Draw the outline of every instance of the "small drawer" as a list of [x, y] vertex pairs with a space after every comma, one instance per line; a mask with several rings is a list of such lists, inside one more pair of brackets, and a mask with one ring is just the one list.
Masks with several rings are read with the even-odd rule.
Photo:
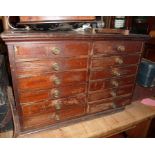
[[140, 59], [140, 55], [136, 54], [137, 55], [126, 55], [124, 56], [122, 55], [106, 57], [105, 56], [103, 57], [104, 56], [100, 57], [92, 58], [92, 65], [91, 63], [92, 68], [102, 68], [114, 66], [121, 66], [134, 64], [138, 64]]
[[32, 59], [32, 58], [36, 59], [37, 58], [41, 58], [58, 57], [67, 57], [83, 55], [88, 55], [89, 49], [89, 42], [80, 41], [80, 42], [73, 41], [69, 42], [70, 41], [66, 42], [53, 42], [50, 44], [32, 44], [22, 44], [14, 46], [15, 52], [15, 56], [16, 60], [20, 59], [24, 59], [23, 60], [28, 58]]
[[96, 101], [94, 100], [99, 100], [113, 97], [114, 98], [115, 98], [121, 95], [132, 94], [133, 89], [133, 85], [129, 85], [127, 86], [116, 88], [110, 89], [97, 91], [93, 92], [89, 92], [88, 99], [89, 102]]
[[24, 130], [29, 129], [34, 129], [32, 128], [37, 129], [35, 128], [45, 127], [52, 124], [66, 120], [72, 119], [77, 117], [82, 116], [86, 113], [86, 107], [84, 106], [80, 106], [82, 107], [74, 107], [64, 110], [57, 112], [50, 112], [42, 114], [37, 115], [30, 117], [23, 117], [23, 126]]
[[130, 96], [123, 97], [119, 97], [114, 99], [114, 103], [119, 107], [120, 106], [125, 106], [131, 104], [132, 100], [132, 95], [128, 95]]
[[114, 67], [103, 69], [91, 69], [90, 76], [90, 80], [104, 79], [107, 78], [118, 77], [116, 78], [123, 76], [129, 75], [136, 74], [137, 70], [138, 67], [134, 65], [135, 66], [121, 67]]
[[86, 95], [82, 94], [84, 95], [78, 95], [73, 97], [69, 97], [56, 100], [48, 100], [47, 102], [47, 100], [35, 103], [30, 103], [24, 104], [20, 107], [22, 107], [23, 116], [25, 117], [32, 116], [38, 114], [50, 112], [53, 112], [66, 109], [74, 107], [78, 108], [82, 106], [86, 105]]
[[120, 107], [122, 107], [126, 105], [131, 103], [132, 96], [131, 95], [127, 95], [129, 96], [114, 98], [116, 99], [109, 98], [111, 99], [99, 100], [94, 102], [90, 102], [89, 105], [89, 113], [93, 113], [97, 112], [104, 111], [112, 109], [116, 109]]
[[56, 99], [65, 97], [72, 96], [79, 94], [86, 93], [87, 85], [88, 84], [78, 84], [74, 85], [69, 85], [65, 87], [61, 87], [53, 89], [45, 90], [35, 91], [31, 91], [19, 92], [19, 97], [20, 103], [37, 102], [45, 100]]
[[122, 54], [133, 53], [138, 52], [142, 52], [142, 42], [138, 41], [97, 41], [94, 43], [93, 52], [95, 55], [98, 54], [105, 54], [103, 55], [112, 54], [118, 54], [116, 53]]
[[113, 109], [113, 105], [114, 105], [112, 101], [110, 102], [103, 103], [103, 101], [100, 101], [96, 102], [96, 104], [93, 104], [89, 105], [89, 109], [88, 113], [93, 113], [97, 112], [106, 111], [112, 109]]
[[121, 87], [127, 85], [136, 83], [135, 82], [135, 76], [129, 76], [127, 77], [115, 78], [103, 80], [100, 80], [90, 81], [89, 87], [89, 91], [94, 91], [106, 89], [113, 88]]
[[85, 71], [73, 71], [71, 72], [65, 72], [49, 74], [35, 76], [24, 78], [18, 78], [18, 89], [21, 90], [31, 90], [48, 89], [63, 86], [65, 86], [69, 84], [76, 84], [78, 82], [86, 82], [87, 78], [87, 72]]
[[52, 124], [56, 123], [55, 117], [55, 113], [47, 113], [43, 114], [40, 114], [35, 116], [29, 117], [22, 117], [22, 128], [23, 130], [34, 129], [38, 128], [38, 129], [42, 127], [45, 127]]
[[37, 74], [41, 74], [57, 72], [69, 70], [74, 70], [87, 69], [87, 58], [57, 58], [55, 59], [46, 60], [36, 61], [18, 62], [16, 62], [16, 67], [18, 76], [35, 76]]
[[85, 114], [86, 114], [86, 106], [84, 105], [82, 106], [81, 106], [77, 108], [76, 105], [74, 108], [74, 106], [71, 108], [70, 108], [60, 111], [57, 112], [57, 117], [58, 117], [57, 121], [66, 120], [81, 116]]

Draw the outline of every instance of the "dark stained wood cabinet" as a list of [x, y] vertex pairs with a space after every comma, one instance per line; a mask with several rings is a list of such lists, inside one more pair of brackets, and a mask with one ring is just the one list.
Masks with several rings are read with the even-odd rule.
[[122, 109], [127, 105], [131, 103], [137, 71], [143, 49], [144, 43], [148, 38], [148, 36], [142, 35], [133, 35], [99, 34], [68, 32], [41, 32], [29, 31], [25, 32], [15, 31], [9, 31], [2, 34], [2, 38], [7, 43], [13, 84], [15, 100], [15, 110], [17, 113], [16, 117], [18, 129], [17, 134], [27, 133], [47, 128], [52, 128], [95, 117], [105, 113], [118, 111]]

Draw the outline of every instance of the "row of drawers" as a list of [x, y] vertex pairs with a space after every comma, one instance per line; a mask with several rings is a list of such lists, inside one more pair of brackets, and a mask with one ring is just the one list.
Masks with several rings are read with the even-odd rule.
[[[79, 117], [85, 115], [87, 112], [88, 110], [89, 114], [97, 112], [104, 111], [112, 109], [118, 108], [125, 105], [130, 104], [131, 100], [131, 95], [128, 95], [120, 97], [114, 98], [116, 99], [111, 98], [103, 100], [96, 101], [95, 104], [93, 102], [86, 107], [85, 103], [84, 105], [85, 97], [86, 96], [82, 96], [78, 95], [79, 96], [67, 98], [59, 100], [61, 104], [61, 106], [57, 106], [57, 102], [55, 101], [47, 101], [43, 103], [41, 101], [39, 104], [31, 106], [28, 106], [28, 105], [23, 108], [24, 116], [23, 127], [26, 129], [33, 128], [33, 126], [36, 127], [44, 126], [52, 124], [66, 120], [76, 117]], [[40, 111], [39, 115], [37, 115], [35, 114], [39, 111]], [[54, 108], [58, 108], [57, 109], [55, 112]], [[31, 114], [31, 117], [27, 117], [30, 116]]]
[[[17, 73], [18, 77], [25, 77], [34, 76], [47, 73], [54, 73], [66, 71], [70, 70], [74, 71], [75, 70], [87, 70], [89, 66], [88, 65], [88, 58], [57, 58], [55, 59], [44, 60], [36, 61], [18, 62], [16, 63]], [[133, 55], [129, 55], [121, 56], [121, 55], [105, 57], [97, 57], [92, 58], [90, 66], [90, 68], [94, 69], [97, 68], [116, 67], [124, 66], [133, 64], [137, 64], [139, 62], [140, 56], [139, 54], [131, 54]]]
[[74, 41], [69, 41], [71, 42], [57, 42], [49, 44], [34, 44], [36, 43], [28, 44], [24, 44], [21, 46], [16, 45], [14, 48], [15, 48], [15, 55], [16, 61], [27, 58], [33, 59], [40, 58], [59, 57], [70, 57], [82, 55], [87, 55], [91, 54], [88, 52], [93, 51], [94, 56], [95, 55], [98, 54], [105, 54], [103, 55], [109, 54], [107, 55], [114, 54], [124, 54], [131, 53], [140, 52], [142, 47], [142, 42], [136, 41], [98, 41], [94, 42], [93, 46], [93, 50], [90, 49], [90, 42], [82, 41], [78, 42]]
[[[19, 91], [35, 90], [46, 89], [55, 88], [64, 86], [69, 85], [73, 85], [78, 83], [76, 82], [81, 83], [88, 82], [88, 72], [86, 71], [67, 71], [69, 72], [64, 72], [49, 74], [35, 76], [24, 78], [19, 78], [18, 81], [18, 87]], [[108, 69], [91, 70], [89, 78], [90, 83], [90, 87], [92, 87], [93, 82], [91, 81], [95, 80], [99, 80], [113, 78], [120, 78], [121, 81], [122, 80], [121, 77], [122, 77], [135, 74], [137, 70], [137, 66], [133, 65], [133, 66], [117, 68]], [[96, 85], [98, 85], [101, 83], [96, 82], [95, 86]], [[115, 83], [117, 82], [113, 82]], [[117, 84], [113, 84], [115, 85]]]
[[[26, 110], [26, 107], [29, 107], [30, 110], [32, 107], [32, 110], [36, 108], [38, 110], [35, 112], [40, 113], [43, 109], [47, 109], [46, 110], [50, 107], [49, 111], [50, 109], [52, 112], [52, 109], [59, 110], [59, 109], [68, 108], [68, 106], [66, 105], [72, 106], [76, 106], [82, 104], [86, 104], [86, 95], [83, 94], [85, 93], [80, 94], [85, 96], [81, 98], [79, 97], [77, 97], [81, 95], [77, 95], [75, 94], [69, 95], [63, 94], [62, 93], [61, 98], [52, 100], [50, 99], [54, 99], [51, 97], [53, 96], [48, 93], [50, 92], [43, 92], [48, 94], [46, 97], [41, 99], [41, 102], [38, 98], [38, 101], [37, 102], [32, 104], [31, 101], [33, 100], [37, 100], [36, 98], [34, 99], [33, 96], [37, 95], [34, 93], [28, 94], [32, 96], [31, 100], [30, 97], [26, 97], [28, 98], [26, 99], [30, 101], [26, 104], [22, 104], [23, 110], [23, 111]], [[89, 92], [88, 95], [88, 102], [93, 102], [99, 100], [110, 98], [115, 98], [119, 96], [127, 94], [131, 94], [133, 87], [133, 85], [129, 85], [121, 87], [117, 88], [104, 90], [101, 90], [93, 92]], [[67, 96], [71, 96], [72, 97], [69, 97]], [[76, 95], [75, 97], [74, 95]]]
[[[52, 100], [57, 99], [65, 97], [72, 96], [79, 94], [83, 94], [87, 93], [87, 85], [85, 84], [79, 84], [77, 85], [73, 85], [65, 87], [61, 87], [56, 89], [52, 89], [36, 91], [28, 91], [23, 93], [19, 93], [19, 99], [21, 104], [25, 104], [28, 103], [32, 104], [35, 102], [37, 102], [45, 100], [54, 99]], [[96, 91], [89, 91], [88, 94], [88, 101], [98, 100], [101, 99], [105, 98], [114, 97], [125, 94], [131, 93], [133, 88], [133, 84], [130, 83], [130, 85], [121, 86], [117, 87], [113, 87], [109, 89], [100, 89]]]

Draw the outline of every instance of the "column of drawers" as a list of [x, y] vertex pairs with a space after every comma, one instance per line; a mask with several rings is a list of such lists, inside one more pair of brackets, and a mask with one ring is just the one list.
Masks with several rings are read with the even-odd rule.
[[15, 52], [15, 61], [17, 81], [17, 85], [19, 101], [21, 107], [23, 130], [28, 129], [35, 128], [48, 125], [84, 115], [86, 112], [87, 100], [86, 96], [87, 92], [88, 72], [88, 58], [90, 47], [90, 43], [86, 41], [76, 42], [78, 41], [67, 41], [65, 42], [56, 42], [46, 43], [20, 44], [14, 46]]
[[142, 46], [142, 42], [136, 41], [95, 41], [93, 47], [93, 53], [91, 59], [90, 73], [89, 82], [88, 97], [89, 113], [93, 113], [97, 112], [104, 111], [121, 107], [131, 103], [132, 94], [134, 86], [136, 73], [137, 72], [138, 64], [140, 59], [140, 55]]

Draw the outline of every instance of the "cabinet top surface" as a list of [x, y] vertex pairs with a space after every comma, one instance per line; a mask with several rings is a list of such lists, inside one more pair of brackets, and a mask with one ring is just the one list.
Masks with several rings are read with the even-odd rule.
[[63, 40], [88, 40], [86, 39], [93, 40], [123, 40], [144, 40], [144, 41], [149, 39], [149, 37], [148, 35], [134, 34], [125, 35], [119, 34], [113, 34], [95, 33], [77, 32], [70, 31], [64, 32], [60, 32], [42, 31], [18, 31], [20, 30], [16, 31], [11, 30], [9, 31], [4, 32], [1, 34], [1, 38], [5, 41], [7, 42], [22, 41], [41, 41]]

